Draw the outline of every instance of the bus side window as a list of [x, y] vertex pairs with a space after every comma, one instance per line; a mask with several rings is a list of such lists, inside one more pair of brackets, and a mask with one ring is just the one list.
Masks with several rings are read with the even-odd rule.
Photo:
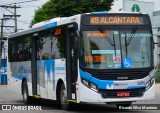
[[39, 37], [37, 52], [37, 59], [40, 55], [40, 59], [43, 60], [47, 60], [51, 59], [52, 55], [51, 54], [51, 41], [50, 30], [46, 30], [48, 31], [45, 31], [41, 33], [39, 33], [40, 39]]
[[9, 62], [13, 62], [14, 60], [15, 55], [14, 57], [14, 50], [15, 52], [14, 47], [14, 43], [13, 39], [9, 39], [8, 43], [9, 41], [8, 47], [8, 51], [9, 53], [8, 54]]
[[27, 61], [31, 60], [31, 36], [30, 35], [26, 37], [25, 37], [23, 45], [23, 61]]
[[31, 55], [30, 48], [28, 46], [26, 49], [25, 47], [23, 51], [24, 55], [24, 60], [26, 61], [31, 60]]
[[18, 61], [23, 61], [23, 51], [21, 50], [19, 51], [18, 52]]
[[[52, 59], [58, 59], [66, 57], [64, 56], [65, 54], [64, 53], [65, 49], [64, 51], [65, 47], [65, 40], [64, 42], [65, 38], [65, 27], [63, 28], [64, 27], [58, 28], [53, 29], [52, 38], [51, 50], [52, 52]], [[60, 34], [56, 34], [57, 29], [58, 30], [61, 30]]]

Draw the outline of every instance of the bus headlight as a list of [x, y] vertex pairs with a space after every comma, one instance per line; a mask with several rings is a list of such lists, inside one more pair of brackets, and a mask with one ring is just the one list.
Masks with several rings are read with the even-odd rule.
[[97, 92], [98, 90], [96, 84], [90, 82], [82, 78], [81, 79], [82, 84], [94, 91]]
[[88, 88], [89, 86], [89, 82], [83, 79], [82, 80], [83, 85], [87, 86]]
[[153, 76], [150, 81], [151, 83], [151, 87], [154, 83], [155, 79]]
[[149, 80], [146, 84], [146, 92], [150, 87], [150, 82]]
[[91, 83], [91, 89], [96, 92], [97, 92], [97, 86], [95, 84]]
[[146, 84], [146, 92], [154, 83], [154, 77], [152, 77]]

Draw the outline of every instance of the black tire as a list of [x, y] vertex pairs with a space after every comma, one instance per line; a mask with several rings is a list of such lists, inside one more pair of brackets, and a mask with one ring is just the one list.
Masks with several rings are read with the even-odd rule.
[[28, 88], [26, 80], [25, 82], [24, 80], [22, 89], [23, 99], [24, 103], [28, 105], [29, 104], [31, 104], [31, 98], [28, 93]]
[[69, 102], [67, 100], [67, 92], [65, 88], [64, 83], [61, 87], [60, 92], [60, 102], [61, 108], [64, 110], [68, 110], [66, 111], [70, 110], [71, 106]]

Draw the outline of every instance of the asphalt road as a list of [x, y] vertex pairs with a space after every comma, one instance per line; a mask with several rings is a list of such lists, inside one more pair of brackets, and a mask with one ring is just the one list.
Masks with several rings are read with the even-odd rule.
[[[40, 101], [42, 102], [38, 102], [35, 104], [31, 106], [39, 106], [43, 109], [40, 111], [39, 109], [38, 111], [34, 110], [27, 111], [17, 110], [13, 112], [18, 113], [52, 113], [50, 112], [55, 113], [108, 113], [106, 112], [112, 113], [116, 113], [114, 112], [120, 113], [124, 113], [122, 112], [128, 113], [132, 112], [139, 113], [159, 113], [160, 111], [160, 110], [138, 110], [134, 109], [128, 110], [117, 110], [116, 106], [115, 105], [97, 104], [79, 104], [73, 105], [73, 107], [72, 111], [64, 111], [60, 109], [54, 101], [44, 100]], [[9, 90], [7, 86], [0, 86], [0, 104], [1, 106], [5, 104], [13, 104], [18, 106], [19, 105], [24, 105], [22, 99], [22, 95], [20, 95], [11, 90]], [[160, 106], [160, 84], [156, 84], [156, 98], [154, 100], [132, 103], [136, 105], [137, 106], [136, 104], [159, 104], [159, 108]], [[11, 113], [14, 111], [2, 111], [1, 109], [0, 113]], [[157, 105], [153, 105], [151, 106], [155, 106]]]

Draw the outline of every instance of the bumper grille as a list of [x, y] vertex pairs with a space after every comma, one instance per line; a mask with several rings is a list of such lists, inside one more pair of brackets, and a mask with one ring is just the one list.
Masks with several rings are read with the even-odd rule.
[[[139, 97], [143, 96], [144, 92], [145, 92], [145, 88], [139, 88], [135, 89], [127, 89], [113, 90], [115, 89], [111, 90], [100, 90], [99, 92], [103, 98], [120, 98], [122, 97], [117, 97], [117, 92], [130, 92], [130, 96], [128, 97]], [[128, 98], [127, 96], [126, 98]]]
[[[99, 72], [93, 77], [103, 80], [107, 79], [108, 80], [123, 80], [127, 79], [128, 80], [141, 79], [147, 76], [148, 75], [150, 74], [147, 72], [139, 71], [133, 72], [135, 71], [125, 71], [123, 72]], [[119, 79], [120, 78], [122, 79]]]
[[94, 77], [101, 80], [130, 80], [141, 79], [149, 75], [149, 74], [153, 68], [151, 67], [152, 68], [134, 69], [102, 69], [104, 70], [88, 69], [82, 68], [82, 70], [87, 72], [91, 74]]

